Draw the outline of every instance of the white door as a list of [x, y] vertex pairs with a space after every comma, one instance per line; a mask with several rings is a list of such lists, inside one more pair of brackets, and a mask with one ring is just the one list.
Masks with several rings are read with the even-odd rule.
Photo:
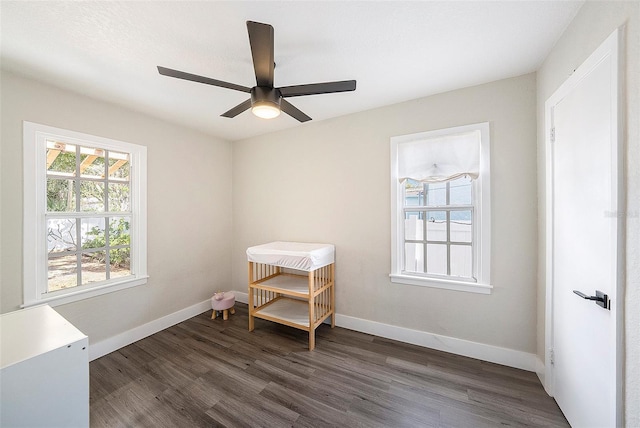
[[[617, 46], [618, 35], [617, 30], [558, 90], [547, 102], [547, 117], [551, 126], [548, 147], [548, 212], [551, 216], [548, 234], [548, 264], [547, 289], [551, 299], [551, 350], [548, 362], [551, 366], [552, 393], [570, 424], [575, 427], [615, 427], [621, 423], [618, 405], [620, 384], [619, 345], [617, 334], [622, 309], [618, 301], [621, 273], [620, 262], [619, 191], [622, 183], [619, 177], [620, 163], [618, 125], [618, 67]], [[609, 300], [587, 300], [597, 295], [597, 291], [607, 295]]]

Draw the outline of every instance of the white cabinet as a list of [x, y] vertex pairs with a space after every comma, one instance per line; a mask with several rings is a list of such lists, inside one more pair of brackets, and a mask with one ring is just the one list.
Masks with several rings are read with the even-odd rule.
[[49, 306], [39, 306], [0, 315], [0, 366], [0, 427], [89, 427], [89, 377], [88, 338], [75, 327]]

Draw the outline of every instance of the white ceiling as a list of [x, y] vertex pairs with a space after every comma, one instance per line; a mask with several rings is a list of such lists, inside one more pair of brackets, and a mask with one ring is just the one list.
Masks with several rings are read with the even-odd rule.
[[3, 68], [96, 98], [127, 106], [231, 141], [302, 125], [286, 114], [269, 121], [256, 118], [248, 111], [232, 119], [220, 117], [222, 113], [246, 99], [248, 94], [159, 75], [155, 66], [160, 65], [250, 87], [256, 85], [245, 21], [250, 20], [272, 24], [275, 29], [275, 86], [357, 79], [357, 90], [353, 92], [292, 98], [291, 102], [316, 121], [535, 71], [584, 2], [580, 1], [492, 1], [488, 2], [426, 1], [399, 2], [323, 1], [244, 1], [24, 2], [2, 1], [0, 8], [1, 24], [1, 64]]

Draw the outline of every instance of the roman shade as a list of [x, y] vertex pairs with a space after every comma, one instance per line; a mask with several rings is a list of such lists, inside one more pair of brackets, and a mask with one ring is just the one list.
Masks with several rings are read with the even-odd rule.
[[404, 142], [398, 144], [398, 177], [400, 182], [410, 179], [420, 182], [443, 182], [466, 176], [476, 180], [479, 176], [480, 162], [480, 143], [481, 139], [480, 130], [458, 134]]

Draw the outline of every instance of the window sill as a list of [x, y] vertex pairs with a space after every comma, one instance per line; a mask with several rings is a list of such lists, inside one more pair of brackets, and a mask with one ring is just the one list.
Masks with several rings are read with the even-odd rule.
[[410, 285], [422, 286], [459, 291], [481, 294], [491, 294], [493, 286], [486, 284], [482, 284], [451, 280], [443, 280], [431, 278], [427, 278], [398, 274], [389, 274], [391, 282]]
[[26, 302], [20, 308], [26, 308], [43, 304], [47, 304], [53, 307], [86, 299], [117, 291], [126, 289], [145, 284], [147, 283], [148, 276], [143, 276], [139, 277], [133, 278], [105, 284], [91, 288], [82, 289], [58, 295], [43, 297], [34, 301]]

